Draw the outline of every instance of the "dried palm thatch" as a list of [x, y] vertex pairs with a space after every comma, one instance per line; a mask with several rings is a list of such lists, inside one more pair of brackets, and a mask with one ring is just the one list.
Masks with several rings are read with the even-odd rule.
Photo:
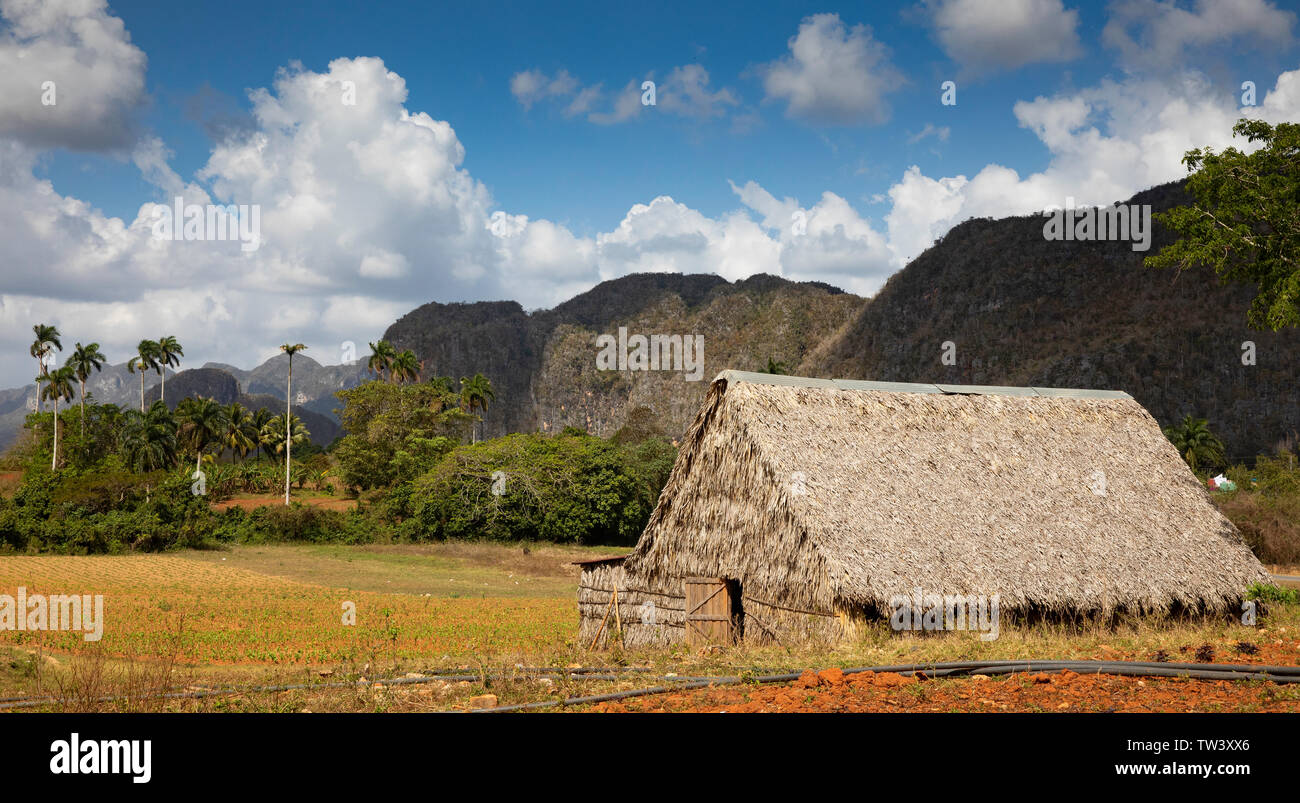
[[[1107, 391], [899, 384], [810, 379], [726, 371], [715, 379], [635, 552], [587, 585], [676, 595], [680, 606], [682, 577], [696, 576], [734, 578], [742, 589], [745, 639], [844, 634], [859, 618], [887, 613], [892, 598], [922, 589], [928, 593], [999, 596], [1003, 611], [1078, 613], [1221, 611], [1238, 604], [1246, 588], [1268, 575], [1144, 409], [1127, 394]], [[583, 620], [603, 614], [609, 599], [592, 595], [584, 600]], [[678, 640], [680, 632], [639, 635], [628, 643]]]

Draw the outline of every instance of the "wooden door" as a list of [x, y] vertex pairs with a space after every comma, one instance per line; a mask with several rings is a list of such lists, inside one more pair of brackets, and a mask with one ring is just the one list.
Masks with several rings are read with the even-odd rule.
[[720, 578], [687, 577], [685, 581], [686, 623], [686, 644], [730, 644], [734, 641], [732, 589], [734, 585]]

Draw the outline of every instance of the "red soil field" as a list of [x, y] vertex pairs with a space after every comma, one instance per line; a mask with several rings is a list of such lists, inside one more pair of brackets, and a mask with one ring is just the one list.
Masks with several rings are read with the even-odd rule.
[[798, 681], [782, 685], [716, 687], [599, 704], [591, 710], [599, 712], [720, 712], [736, 713], [779, 712], [783, 713], [954, 712], [1199, 712], [1229, 711], [1300, 712], [1300, 684], [1285, 685], [1256, 682], [1203, 681], [1177, 678], [1133, 678], [1104, 675], [1083, 675], [1068, 671], [1060, 674], [1043, 673], [941, 680], [921, 680], [892, 673], [865, 672], [846, 676], [837, 668], [816, 673], [807, 670]]
[[[283, 494], [273, 494], [229, 499], [211, 504], [212, 510], [221, 511], [235, 507], [241, 508], [247, 511], [266, 506], [283, 504]], [[356, 508], [356, 500], [343, 498], [319, 496], [315, 497], [291, 497], [291, 501], [300, 502], [306, 505], [336, 511], [347, 511]]]

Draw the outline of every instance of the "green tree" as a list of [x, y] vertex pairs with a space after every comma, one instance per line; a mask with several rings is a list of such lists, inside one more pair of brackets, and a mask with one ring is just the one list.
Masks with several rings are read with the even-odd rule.
[[1178, 232], [1180, 239], [1144, 261], [1149, 267], [1185, 269], [1193, 265], [1209, 265], [1222, 280], [1257, 285], [1257, 292], [1247, 316], [1251, 327], [1275, 330], [1300, 323], [1300, 123], [1283, 123], [1273, 126], [1261, 120], [1241, 119], [1233, 128], [1234, 134], [1263, 146], [1249, 155], [1231, 146], [1218, 153], [1208, 148], [1188, 151], [1182, 160], [1192, 173], [1185, 184], [1195, 203], [1155, 215], [1156, 219]]
[[435, 376], [428, 379], [428, 384], [440, 392], [446, 394], [454, 394], [454, 381], [451, 377], [445, 376]]
[[72, 368], [79, 383], [79, 394], [81, 429], [84, 436], [85, 424], [85, 384], [92, 372], [96, 372], [101, 370], [107, 359], [100, 350], [98, 343], [92, 343], [85, 347], [78, 341], [68, 362], [68, 366]]
[[73, 384], [75, 377], [73, 370], [70, 366], [66, 365], [51, 372], [46, 372], [45, 377], [46, 384], [42, 392], [42, 397], [51, 399], [54, 405], [53, 436], [53, 454], [51, 467], [52, 471], [57, 469], [58, 463], [59, 417], [59, 401], [66, 398], [70, 400], [74, 397]]
[[257, 433], [257, 441], [256, 446], [259, 459], [262, 455], [262, 444], [261, 435], [266, 429], [267, 424], [274, 416], [272, 412], [265, 408], [259, 408], [252, 412], [252, 424]]
[[188, 397], [178, 404], [175, 417], [178, 425], [180, 438], [196, 455], [196, 471], [200, 470], [203, 452], [211, 444], [222, 444], [228, 425], [225, 408], [213, 399]]
[[145, 339], [140, 341], [137, 347], [137, 355], [128, 362], [128, 370], [133, 373], [138, 371], [140, 375], [140, 400], [141, 412], [145, 412], [145, 398], [144, 375], [147, 370], [158, 370], [158, 344], [154, 341]]
[[269, 420], [261, 433], [261, 442], [271, 453], [279, 454], [285, 451], [285, 438], [288, 431], [292, 430], [292, 439], [291, 446], [295, 444], [302, 446], [310, 442], [310, 433], [308, 429], [298, 416], [294, 415], [290, 417], [290, 424], [287, 428], [283, 416], [275, 416]]
[[[226, 431], [223, 438], [223, 444], [234, 452], [240, 455], [241, 462], [246, 459], [247, 453], [260, 445], [260, 428], [255, 423], [255, 415], [238, 402], [232, 402], [226, 409]], [[267, 413], [267, 419], [271, 418]]]
[[127, 462], [134, 470], [144, 472], [166, 469], [175, 463], [177, 451], [177, 424], [165, 403], [159, 399], [146, 412], [128, 411], [124, 414], [123, 447]]
[[288, 371], [286, 391], [286, 410], [284, 424], [286, 429], [285, 438], [285, 506], [290, 505], [290, 483], [292, 442], [294, 438], [290, 428], [293, 417], [291, 413], [292, 393], [292, 365], [293, 355], [308, 348], [302, 343], [292, 344], [285, 343], [279, 348], [288, 355]]
[[180, 362], [179, 357], [184, 356], [183, 348], [174, 336], [168, 335], [157, 341], [157, 352], [158, 370], [161, 374], [162, 380], [160, 391], [160, 399], [165, 401], [165, 385], [166, 371], [168, 367], [179, 366]]
[[422, 365], [413, 352], [409, 349], [403, 351], [394, 358], [390, 366], [390, 373], [395, 382], [400, 383], [408, 381], [415, 382], [419, 381]]
[[381, 381], [385, 372], [390, 370], [398, 355], [395, 348], [388, 341], [380, 339], [377, 343], [369, 343], [371, 354], [367, 363], [367, 370], [376, 374]]
[[536, 434], [512, 434], [473, 445], [458, 447], [410, 485], [411, 535], [421, 538], [456, 539], [527, 540], [607, 544], [635, 542], [650, 514], [656, 498], [646, 493], [643, 478], [629, 468], [625, 451], [607, 441], [583, 434], [551, 436]]
[[348, 488], [365, 489], [390, 486], [428, 468], [442, 453], [461, 442], [466, 426], [473, 418], [459, 407], [460, 395], [425, 383], [398, 386], [376, 381], [335, 393], [345, 406], [339, 413], [345, 435], [333, 451], [341, 481]]
[[770, 355], [767, 360], [767, 364], [766, 368], [761, 370], [760, 373], [773, 374], [779, 374], [783, 375], [788, 373], [788, 366], [784, 362], [775, 360]]
[[[495, 400], [495, 394], [490, 381], [480, 373], [476, 373], [473, 377], [466, 378], [462, 376], [461, 383], [461, 393], [462, 403], [472, 415], [476, 409], [481, 409], [486, 413], [490, 402]], [[477, 442], [477, 438], [472, 434], [472, 442]]]
[[1189, 415], [1185, 417], [1181, 423], [1163, 430], [1166, 437], [1171, 441], [1194, 472], [1221, 466], [1225, 463], [1224, 446], [1221, 440], [1210, 431], [1207, 420], [1195, 418]]
[[43, 409], [41, 389], [41, 382], [48, 376], [47, 363], [48, 357], [53, 350], [62, 350], [60, 334], [57, 328], [50, 325], [39, 324], [32, 326], [35, 339], [29, 349], [29, 354], [38, 361], [38, 376], [36, 382], [38, 413]]

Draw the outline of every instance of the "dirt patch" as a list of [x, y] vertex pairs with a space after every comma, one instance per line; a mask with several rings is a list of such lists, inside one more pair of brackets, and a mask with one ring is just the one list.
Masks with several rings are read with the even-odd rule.
[[[257, 495], [253, 496], [241, 496], [211, 504], [212, 510], [221, 511], [237, 507], [247, 511], [262, 507], [283, 504], [283, 495]], [[300, 502], [306, 505], [334, 511], [347, 511], [355, 509], [357, 504], [356, 500], [350, 499], [326, 496], [317, 496], [313, 497], [291, 497], [291, 501]]]
[[835, 669], [815, 673], [808, 670], [794, 683], [766, 686], [728, 686], [649, 696], [596, 705], [592, 710], [600, 712], [856, 713], [913, 712], [1300, 712], [1300, 684], [1284, 685], [1251, 681], [1205, 681], [1177, 678], [1133, 678], [1103, 675], [1033, 673], [1000, 677], [976, 676], [960, 679], [926, 680], [890, 673], [861, 673], [846, 675]]
[[0, 497], [9, 498], [14, 494], [21, 483], [22, 475], [22, 471], [0, 471]]

